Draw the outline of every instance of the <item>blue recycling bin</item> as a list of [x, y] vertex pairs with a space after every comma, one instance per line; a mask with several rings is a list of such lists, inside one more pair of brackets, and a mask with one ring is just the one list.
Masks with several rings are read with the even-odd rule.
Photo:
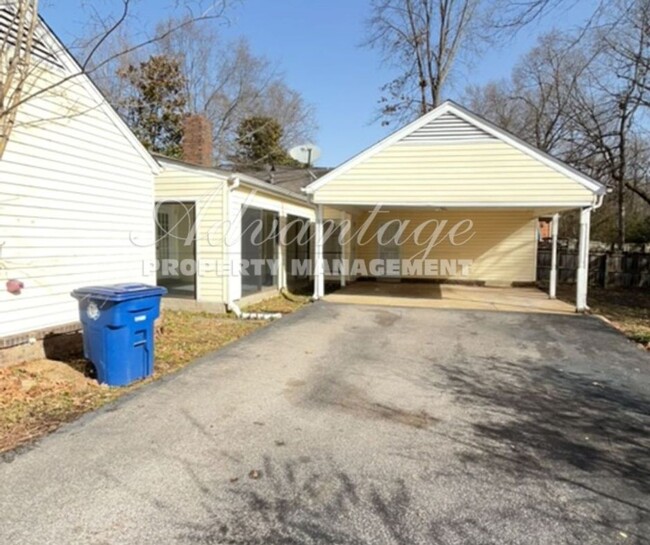
[[153, 371], [154, 349], [154, 323], [160, 312], [160, 299], [167, 292], [165, 288], [136, 283], [123, 283], [114, 285], [85, 287], [74, 290], [71, 295], [78, 300], [80, 318], [83, 328], [84, 356], [94, 364], [99, 382], [112, 386], [123, 386], [150, 376]]

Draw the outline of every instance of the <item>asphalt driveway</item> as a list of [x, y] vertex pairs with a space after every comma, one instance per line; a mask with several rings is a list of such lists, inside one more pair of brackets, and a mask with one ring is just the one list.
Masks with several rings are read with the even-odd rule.
[[61, 430], [8, 462], [0, 463], [0, 543], [23, 544], [317, 544], [650, 544], [650, 357], [594, 317], [390, 308], [319, 303], [265, 328], [180, 373]]

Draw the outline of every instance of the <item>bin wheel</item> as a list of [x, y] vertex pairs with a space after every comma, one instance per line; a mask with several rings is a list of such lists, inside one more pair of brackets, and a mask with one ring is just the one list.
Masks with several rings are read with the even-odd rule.
[[85, 376], [91, 379], [96, 379], [97, 377], [97, 372], [95, 367], [93, 363], [89, 361], [86, 361], [84, 372]]

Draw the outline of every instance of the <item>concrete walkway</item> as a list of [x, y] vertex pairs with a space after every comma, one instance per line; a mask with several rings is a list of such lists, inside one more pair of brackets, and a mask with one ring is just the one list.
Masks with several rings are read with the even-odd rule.
[[438, 309], [479, 310], [565, 314], [575, 314], [575, 307], [557, 299], [551, 300], [546, 293], [536, 288], [508, 288], [468, 286], [449, 284], [367, 281], [358, 281], [325, 297], [326, 301], [338, 303]]
[[13, 545], [306, 544], [472, 544], [647, 544], [650, 533], [650, 357], [600, 321], [584, 316], [437, 310], [328, 304], [320, 302], [260, 330], [174, 376], [60, 430], [10, 462], [0, 463], [0, 543]]

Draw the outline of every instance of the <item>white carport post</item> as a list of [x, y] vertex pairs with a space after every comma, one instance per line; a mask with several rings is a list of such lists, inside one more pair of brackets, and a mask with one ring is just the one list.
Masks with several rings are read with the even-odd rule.
[[552, 300], [556, 298], [557, 286], [557, 248], [559, 224], [559, 214], [555, 213], [552, 218], [551, 231], [552, 240], [551, 255], [551, 265], [549, 287], [549, 296]]
[[338, 242], [340, 250], [341, 263], [340, 278], [340, 285], [342, 288], [346, 287], [347, 276], [348, 249], [348, 243], [341, 243], [343, 236], [343, 228], [344, 228], [346, 219], [343, 213], [341, 219], [339, 223], [338, 238]]
[[278, 270], [278, 289], [282, 290], [288, 288], [287, 275], [287, 255], [286, 234], [287, 216], [284, 210], [280, 212], [278, 219], [278, 260], [277, 264]]
[[323, 229], [323, 206], [319, 204], [316, 208], [315, 239], [315, 256], [314, 279], [314, 290], [313, 299], [320, 299], [324, 294], [324, 274], [323, 251], [324, 236]]
[[582, 312], [587, 310], [588, 270], [589, 262], [590, 230], [591, 206], [580, 210], [580, 224], [578, 254], [578, 262], [576, 282], [576, 311]]

